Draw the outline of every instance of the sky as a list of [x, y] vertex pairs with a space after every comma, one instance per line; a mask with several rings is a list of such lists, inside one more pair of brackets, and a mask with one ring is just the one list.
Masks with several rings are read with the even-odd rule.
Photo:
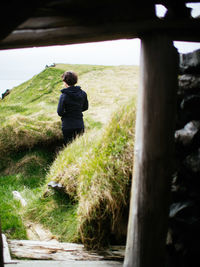
[[[124, 39], [122, 40], [110, 41], [91, 43], [78, 44], [72, 45], [52, 46], [46, 47], [4, 50], [0, 50], [0, 96], [6, 89], [10, 89], [31, 78], [43, 70], [45, 66], [54, 63], [82, 64], [105, 65], [139, 65], [140, 55], [140, 39]], [[174, 42], [174, 44], [180, 53], [188, 53], [200, 48], [200, 43]], [[167, 10], [162, 6], [158, 5], [157, 8], [158, 15], [162, 17]], [[200, 4], [198, 4], [195, 9], [194, 16], [200, 15]]]
[[34, 48], [18, 49], [0, 51], [0, 93], [11, 86], [15, 86], [22, 81], [29, 79], [44, 69], [46, 65], [49, 65], [53, 63], [86, 64], [101, 65], [139, 65], [140, 49], [140, 39], [131, 40], [125, 40], [111, 41], [70, 45], [54, 46]]

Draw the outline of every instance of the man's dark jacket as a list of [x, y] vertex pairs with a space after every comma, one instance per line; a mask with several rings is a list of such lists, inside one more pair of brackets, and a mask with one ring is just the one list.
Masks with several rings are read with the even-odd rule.
[[59, 100], [57, 111], [58, 115], [61, 117], [62, 121], [62, 129], [84, 129], [83, 115], [82, 112], [88, 109], [88, 101], [86, 92], [82, 90], [80, 86], [70, 86], [70, 87], [62, 89], [61, 91], [62, 93]]

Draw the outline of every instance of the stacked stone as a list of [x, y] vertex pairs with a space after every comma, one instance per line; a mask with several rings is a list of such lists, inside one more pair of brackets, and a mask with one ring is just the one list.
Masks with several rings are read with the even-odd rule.
[[177, 122], [175, 136], [176, 150], [176, 172], [174, 175], [172, 185], [172, 200], [170, 208], [170, 225], [167, 243], [170, 256], [168, 265], [171, 267], [195, 267], [200, 266], [200, 183], [200, 49], [192, 53], [180, 55], [180, 70], [178, 96], [177, 107]]

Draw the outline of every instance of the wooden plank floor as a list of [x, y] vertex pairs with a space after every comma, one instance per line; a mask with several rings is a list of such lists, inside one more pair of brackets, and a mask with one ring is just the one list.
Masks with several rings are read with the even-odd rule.
[[123, 265], [123, 263], [122, 262], [112, 261], [37, 261], [33, 260], [35, 261], [19, 261], [15, 264], [9, 263], [11, 264], [5, 264], [5, 267], [47, 267], [122, 267]]
[[66, 243], [61, 243], [53, 241], [44, 241], [22, 240], [8, 240], [8, 246], [12, 255], [18, 259], [23, 258], [29, 259], [46, 260], [61, 260], [59, 261], [68, 260], [93, 260], [91, 261], [99, 260], [97, 261], [104, 260], [123, 260], [124, 256], [125, 247], [119, 246], [112, 246], [108, 249], [100, 251], [87, 251], [82, 244]]
[[[105, 266], [122, 266], [124, 257], [125, 250], [125, 246], [113, 246], [108, 249], [100, 251], [87, 251], [82, 244], [66, 243], [60, 243], [57, 241], [19, 240], [8, 240], [8, 242], [3, 234], [4, 250], [4, 257], [5, 267], [13, 266], [20, 267], [29, 267], [30, 265], [34, 267], [44, 267], [48, 266], [52, 267], [73, 266], [91, 266], [96, 267]], [[12, 256], [11, 259], [10, 252]]]

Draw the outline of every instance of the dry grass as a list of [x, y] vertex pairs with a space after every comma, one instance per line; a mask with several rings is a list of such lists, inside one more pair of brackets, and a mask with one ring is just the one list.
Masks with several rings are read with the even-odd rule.
[[[25, 83], [13, 89], [10, 95], [0, 102], [0, 147], [1, 169], [7, 174], [19, 173], [7, 180], [10, 192], [13, 186], [9, 182], [19, 178], [19, 190], [25, 198], [29, 200], [27, 211], [23, 215], [25, 220], [28, 218], [42, 224], [57, 236], [58, 240], [71, 242], [80, 240], [88, 247], [95, 248], [105, 245], [114, 238], [121, 241], [126, 234], [126, 218], [128, 206], [128, 195], [132, 170], [132, 154], [133, 148], [135, 111], [134, 104], [135, 100], [128, 104], [129, 100], [133, 98], [136, 93], [138, 82], [138, 67], [128, 66], [120, 66], [116, 67], [108, 66], [70, 65], [59, 64], [54, 68], [49, 68]], [[43, 166], [47, 167], [49, 161], [45, 161], [37, 154], [31, 154], [36, 147], [43, 145], [49, 146], [57, 140], [62, 140], [61, 123], [56, 111], [62, 83], [60, 77], [64, 70], [73, 70], [79, 74], [79, 84], [87, 92], [90, 105], [89, 110], [84, 115], [86, 133], [70, 145], [59, 152], [49, 171], [44, 186], [45, 171]], [[47, 188], [47, 184], [51, 179], [64, 184], [66, 195], [58, 195], [52, 192], [44, 196]], [[23, 148], [26, 153], [19, 159], [10, 159], [18, 155]], [[49, 157], [45, 154], [44, 159]]]
[[60, 152], [50, 169], [48, 180], [54, 180], [60, 183], [65, 187], [65, 191], [70, 198], [78, 203], [77, 217], [78, 223], [78, 229], [81, 239], [85, 246], [95, 249], [105, 245], [115, 236], [121, 241], [126, 235], [126, 226], [127, 221], [125, 220], [122, 234], [119, 224], [122, 226], [123, 216], [127, 216], [130, 182], [132, 173], [134, 134], [135, 110], [135, 98], [131, 102], [129, 101], [122, 107], [114, 113], [112, 119], [108, 124], [103, 131], [92, 131], [79, 138], [73, 143], [65, 149]]
[[81, 168], [79, 179], [78, 187], [79, 205], [78, 209], [79, 229], [83, 243], [90, 248], [98, 248], [107, 244], [112, 238], [112, 236], [118, 236], [121, 241], [124, 237], [122, 233], [119, 233], [118, 228], [119, 221], [123, 220], [122, 216], [127, 216], [127, 212], [129, 196], [130, 182], [132, 174], [133, 154], [134, 132], [135, 111], [133, 101], [115, 114], [112, 120], [107, 127], [101, 139], [90, 157]]

